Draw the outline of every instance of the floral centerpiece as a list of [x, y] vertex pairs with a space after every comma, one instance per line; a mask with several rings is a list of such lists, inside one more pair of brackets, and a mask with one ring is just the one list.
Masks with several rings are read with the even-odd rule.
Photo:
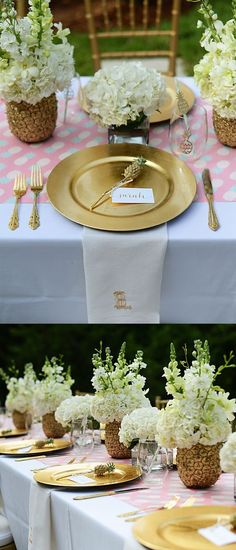
[[130, 452], [124, 445], [120, 443], [118, 435], [122, 418], [127, 414], [131, 413], [135, 409], [141, 407], [150, 407], [149, 399], [145, 396], [148, 391], [144, 389], [145, 379], [139, 372], [147, 366], [143, 361], [143, 351], [137, 351], [133, 361], [128, 363], [125, 356], [126, 343], [123, 343], [118, 356], [117, 361], [113, 363], [113, 357], [109, 348], [105, 348], [105, 359], [102, 358], [102, 346], [93, 356], [92, 360], [94, 367], [94, 374], [92, 379], [92, 383], [95, 390], [95, 396], [92, 403], [91, 409], [92, 415], [97, 421], [106, 423], [105, 434], [105, 444], [110, 455], [115, 458], [130, 456]]
[[232, 18], [224, 24], [215, 13], [209, 0], [201, 0], [201, 5], [199, 11], [203, 18], [197, 25], [203, 29], [203, 34], [200, 42], [206, 53], [201, 60], [194, 68], [195, 80], [200, 90], [202, 97], [207, 99], [213, 107], [213, 123], [218, 138], [223, 144], [236, 147], [236, 72], [235, 68], [236, 58], [236, 0], [231, 0], [232, 12]]
[[33, 402], [36, 378], [32, 363], [25, 364], [23, 376], [19, 376], [19, 372], [16, 368], [10, 369], [14, 372], [14, 376], [10, 376], [0, 369], [0, 375], [6, 383], [8, 392], [5, 405], [8, 410], [12, 413], [12, 420], [17, 429], [24, 429], [26, 416], [28, 414], [32, 415], [33, 409]]
[[10, 128], [12, 132], [23, 141], [30, 142], [46, 140], [52, 134], [56, 124], [57, 106], [55, 91], [64, 89], [69, 85], [74, 73], [73, 50], [67, 39], [68, 29], [62, 29], [61, 23], [53, 24], [51, 12], [49, 6], [50, 0], [29, 0], [29, 11], [26, 17], [18, 19], [13, 0], [0, 0], [0, 97], [6, 101], [7, 115]]
[[74, 381], [70, 375], [70, 368], [65, 369], [61, 359], [57, 359], [56, 357], [52, 357], [51, 361], [47, 357], [44, 365], [42, 368], [42, 379], [37, 381], [34, 393], [34, 406], [37, 415], [42, 416], [42, 427], [47, 437], [62, 437], [67, 430], [59, 423], [55, 419], [55, 412], [60, 403], [72, 395], [71, 388]]
[[131, 448], [139, 441], [148, 439], [151, 440], [155, 440], [157, 419], [159, 412], [158, 408], [149, 406], [133, 410], [130, 414], [125, 415], [121, 422], [121, 427], [119, 433], [119, 439], [126, 447]]
[[181, 370], [178, 366], [174, 345], [171, 345], [170, 362], [168, 367], [164, 368], [164, 376], [167, 381], [166, 392], [174, 397], [169, 401], [165, 409], [160, 410], [157, 420], [157, 438], [159, 443], [165, 447], [173, 448], [177, 446], [177, 464], [179, 475], [187, 487], [203, 487], [213, 485], [220, 475], [219, 450], [231, 432], [231, 423], [234, 418], [234, 411], [236, 411], [236, 399], [229, 399], [229, 395], [215, 383], [217, 377], [226, 368], [236, 366], [230, 363], [233, 357], [232, 352], [227, 360], [224, 356], [224, 364], [217, 368], [210, 364], [210, 354], [207, 340], [204, 344], [197, 339], [194, 343], [193, 360], [189, 367], [187, 360], [183, 364], [184, 372], [181, 376]]
[[79, 419], [83, 419], [83, 418], [87, 419], [91, 414], [91, 408], [94, 397], [91, 395], [84, 395], [80, 396], [76, 395], [64, 400], [63, 400], [57, 408], [55, 412], [55, 418], [62, 426], [67, 427], [71, 427], [72, 423]]
[[85, 87], [84, 92], [90, 116], [98, 125], [122, 132], [129, 130], [133, 130], [143, 124], [147, 124], [147, 117], [160, 108], [166, 96], [166, 89], [165, 80], [163, 76], [153, 68], [148, 68], [140, 62], [125, 62], [98, 70]]

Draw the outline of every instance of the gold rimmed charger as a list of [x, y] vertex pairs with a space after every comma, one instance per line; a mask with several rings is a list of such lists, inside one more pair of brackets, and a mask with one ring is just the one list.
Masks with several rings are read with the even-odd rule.
[[[160, 112], [156, 111], [150, 116], [150, 123], [157, 123], [169, 120], [171, 118], [174, 107], [176, 100], [176, 86], [175, 79], [172, 77], [165, 76], [166, 84], [166, 89], [167, 95], [165, 101], [161, 107]], [[178, 80], [179, 88], [188, 104], [190, 110], [194, 103], [195, 99], [195, 95], [192, 89], [184, 83]], [[78, 98], [81, 106], [84, 111], [88, 113], [88, 107], [86, 103], [86, 99], [83, 93], [83, 89], [80, 89]]]
[[[101, 145], [85, 149], [71, 155], [60, 162], [50, 173], [47, 184], [47, 190], [50, 201], [54, 208], [67, 218], [77, 223], [97, 229], [112, 231], [131, 231], [144, 229], [156, 226], [173, 219], [184, 212], [193, 201], [196, 191], [196, 182], [195, 177], [190, 168], [183, 162], [169, 153], [156, 148], [144, 145], [124, 143], [126, 144]], [[139, 188], [152, 188], [154, 196], [154, 204], [113, 204], [110, 198], [94, 210], [90, 209], [92, 204], [109, 188], [116, 184], [120, 179], [125, 168], [137, 157], [142, 157], [146, 158], [146, 163], [140, 175], [135, 181], [134, 189], [138, 191]]]
[[[36, 455], [45, 454], [65, 449], [71, 446], [71, 442], [69, 440], [59, 439], [54, 439], [53, 443], [45, 445], [39, 449], [35, 444], [37, 440], [33, 439], [27, 439], [23, 440], [17, 442], [5, 443], [0, 444], [0, 454], [12, 456], [21, 456]], [[28, 452], [23, 450], [29, 448]]]
[[[0, 431], [0, 438], [8, 438], [22, 436], [27, 435], [28, 432], [25, 430], [15, 429], [3, 430], [5, 429], [1, 430]], [[4, 433], [5, 432], [7, 433]]]
[[[35, 473], [34, 478], [37, 482], [47, 485], [64, 487], [79, 488], [101, 487], [127, 483], [141, 477], [141, 471], [139, 467], [126, 464], [119, 464], [112, 473], [106, 474], [102, 476], [96, 476], [94, 473], [94, 467], [100, 463], [95, 462], [93, 463], [89, 463], [66, 465], [47, 469]], [[83, 476], [83, 479], [81, 483], [74, 481], [69, 478], [72, 476], [79, 476]]]
[[[133, 534], [136, 539], [146, 547], [152, 550], [210, 550], [215, 546], [198, 533], [198, 529], [208, 527], [219, 522], [227, 522], [232, 514], [235, 514], [235, 506], [197, 506], [199, 507], [179, 508], [171, 510], [162, 510], [151, 514], [137, 521], [133, 528]], [[236, 543], [230, 545], [230, 550], [236, 550]]]

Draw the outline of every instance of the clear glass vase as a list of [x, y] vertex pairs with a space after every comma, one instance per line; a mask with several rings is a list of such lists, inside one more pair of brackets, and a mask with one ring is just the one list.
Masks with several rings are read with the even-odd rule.
[[108, 144], [118, 144], [125, 143], [142, 144], [147, 145], [149, 142], [149, 129], [150, 125], [148, 117], [144, 117], [143, 120], [135, 125], [135, 123], [120, 126], [112, 125], [108, 127]]

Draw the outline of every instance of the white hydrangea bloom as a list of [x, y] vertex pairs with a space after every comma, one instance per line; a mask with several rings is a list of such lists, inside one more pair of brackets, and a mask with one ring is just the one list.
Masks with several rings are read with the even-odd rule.
[[220, 451], [220, 461], [221, 467], [224, 472], [231, 472], [236, 473], [236, 432], [235, 432], [230, 435], [228, 439]]
[[11, 377], [7, 383], [8, 392], [5, 405], [9, 412], [16, 410], [22, 413], [27, 412], [33, 412], [33, 406], [34, 394], [36, 382], [36, 375], [33, 369], [33, 365], [30, 363], [25, 365], [24, 376], [19, 378]]
[[9, 17], [11, 0], [3, 0], [3, 4], [6, 4], [6, 17], [3, 10], [0, 16], [0, 96], [7, 101], [25, 102], [36, 105], [43, 97], [47, 97], [59, 90], [63, 90], [69, 85], [74, 73], [73, 48], [67, 41], [68, 29], [63, 30], [60, 23], [53, 25], [51, 12], [49, 8], [50, 0], [45, 0], [41, 2], [34, 0], [29, 1], [30, 8], [27, 17], [18, 19], [12, 3], [12, 15]]
[[119, 439], [126, 447], [130, 447], [133, 440], [139, 440], [146, 439], [155, 440], [157, 419], [159, 412], [157, 408], [153, 407], [149, 404], [144, 408], [139, 408], [134, 410], [129, 414], [125, 415], [121, 422], [121, 427], [119, 433]]
[[75, 395], [61, 402], [61, 403], [55, 412], [55, 419], [61, 424], [65, 427], [69, 425], [78, 419], [86, 417], [91, 416], [91, 407], [94, 397], [90, 395], [86, 395], [82, 396]]
[[100, 125], [107, 127], [113, 124], [118, 126], [125, 125], [131, 121], [136, 121], [142, 115], [150, 115], [156, 110], [160, 108], [166, 96], [166, 87], [164, 77], [154, 69], [145, 67], [141, 62], [124, 62], [100, 70], [96, 72], [93, 78], [89, 81], [84, 90], [90, 116]]
[[[214, 385], [216, 377], [221, 370], [216, 371], [216, 367], [209, 364], [209, 351], [207, 341], [203, 347], [201, 341], [195, 341], [195, 350], [193, 354], [195, 358], [191, 365], [186, 368], [182, 377], [178, 368], [173, 345], [171, 349], [171, 360], [168, 367], [164, 369], [164, 375], [167, 380], [166, 391], [174, 397], [168, 403], [165, 409], [161, 410], [158, 416], [156, 430], [158, 442], [165, 447], [172, 448], [176, 447], [183, 448], [189, 448], [198, 443], [205, 445], [213, 445], [226, 440], [231, 432], [231, 425], [236, 409], [236, 399], [229, 399], [229, 394]], [[232, 358], [231, 354], [229, 359], [226, 363], [226, 367]]]

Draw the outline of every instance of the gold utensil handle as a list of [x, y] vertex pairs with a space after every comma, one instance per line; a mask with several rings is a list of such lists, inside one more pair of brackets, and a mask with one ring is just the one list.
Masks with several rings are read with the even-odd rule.
[[39, 194], [38, 192], [34, 192], [34, 201], [31, 213], [29, 222], [29, 226], [34, 230], [38, 228], [40, 225], [40, 220], [38, 210], [37, 202], [38, 194]]
[[43, 458], [44, 458], [48, 457], [45, 455], [42, 455], [38, 456], [33, 456], [27, 457], [17, 458], [14, 460], [18, 462], [19, 461], [35, 460], [39, 460]]
[[106, 491], [108, 492], [99, 493], [95, 493], [91, 495], [84, 495], [73, 497], [73, 500], [80, 500], [96, 498], [98, 497], [109, 496], [116, 494], [115, 491]]
[[214, 207], [213, 196], [212, 194], [208, 194], [207, 197], [209, 207], [208, 218], [208, 227], [214, 231], [218, 230], [220, 226], [216, 213]]
[[14, 230], [18, 228], [19, 226], [19, 219], [18, 210], [19, 198], [18, 196], [15, 200], [15, 203], [13, 211], [8, 225], [9, 229]]

